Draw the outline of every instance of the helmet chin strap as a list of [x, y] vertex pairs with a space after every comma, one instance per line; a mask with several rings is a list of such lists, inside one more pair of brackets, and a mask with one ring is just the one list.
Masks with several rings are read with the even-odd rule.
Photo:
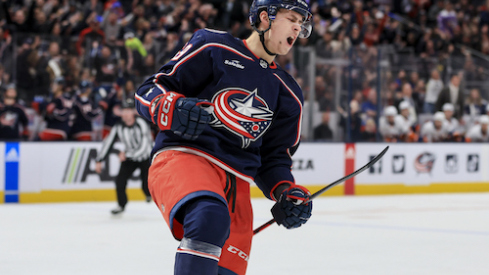
[[265, 45], [265, 42], [264, 35], [267, 31], [271, 29], [272, 20], [269, 19], [269, 25], [267, 29], [262, 31], [258, 30], [257, 28], [253, 26], [254, 29], [258, 32], [260, 39], [262, 45], [267, 54], [269, 54], [271, 56], [275, 56], [278, 54], [270, 52], [268, 49]]

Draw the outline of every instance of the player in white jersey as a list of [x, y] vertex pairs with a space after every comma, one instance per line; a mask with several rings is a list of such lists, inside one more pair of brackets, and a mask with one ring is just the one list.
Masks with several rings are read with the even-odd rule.
[[446, 141], [449, 135], [448, 127], [448, 123], [445, 118], [445, 114], [442, 112], [436, 112], [433, 117], [433, 121], [428, 121], [424, 123], [420, 133], [421, 137], [424, 142], [441, 142]]
[[465, 132], [465, 128], [459, 122], [459, 120], [454, 117], [453, 118], [454, 110], [454, 105], [451, 103], [445, 103], [442, 108], [446, 120], [448, 125], [449, 136], [449, 140], [454, 141], [462, 141], [463, 136]]
[[393, 142], [402, 141], [406, 135], [408, 131], [402, 118], [398, 115], [397, 110], [394, 106], [387, 106], [385, 109], [384, 114], [379, 120], [379, 131], [383, 138], [384, 142]]
[[488, 130], [489, 124], [489, 116], [487, 115], [481, 115], [479, 118], [479, 124], [474, 125], [472, 128], [470, 128], [465, 137], [467, 142], [488, 142], [489, 140], [489, 134]]
[[417, 132], [419, 131], [419, 127], [416, 120], [416, 115], [411, 112], [411, 105], [406, 101], [402, 101], [399, 105], [400, 114], [398, 115], [400, 119], [404, 124], [404, 128], [406, 129], [407, 133], [405, 137], [405, 141], [408, 142], [416, 142], [418, 141], [418, 137]]

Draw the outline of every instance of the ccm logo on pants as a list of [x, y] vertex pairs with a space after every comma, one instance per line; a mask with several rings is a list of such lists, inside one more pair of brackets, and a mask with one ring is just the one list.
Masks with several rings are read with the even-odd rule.
[[249, 258], [248, 255], [239, 249], [231, 245], [228, 245], [230, 246], [226, 249], [230, 252], [234, 254], [237, 254], [238, 256], [246, 261], [248, 261]]

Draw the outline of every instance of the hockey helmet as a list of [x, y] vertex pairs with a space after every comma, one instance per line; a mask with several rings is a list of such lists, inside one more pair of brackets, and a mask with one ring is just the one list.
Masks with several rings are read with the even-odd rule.
[[410, 105], [408, 101], [402, 101], [399, 105], [399, 109], [402, 110], [407, 109], [411, 106]]
[[440, 112], [436, 112], [433, 117], [434, 121], [445, 121], [446, 118], [444, 113], [439, 111]]
[[278, 12], [279, 9], [286, 9], [294, 11], [302, 15], [303, 17], [303, 21], [301, 25], [301, 30], [299, 34], [299, 38], [305, 38], [309, 37], [312, 31], [312, 16], [307, 0], [254, 0], [251, 7], [250, 6], [249, 19], [252, 27], [256, 30], [260, 22], [259, 15], [260, 11], [266, 10], [268, 14], [270, 21], [273, 21]]
[[396, 116], [398, 113], [396, 107], [392, 106], [388, 106], [386, 107], [384, 112], [385, 116]]

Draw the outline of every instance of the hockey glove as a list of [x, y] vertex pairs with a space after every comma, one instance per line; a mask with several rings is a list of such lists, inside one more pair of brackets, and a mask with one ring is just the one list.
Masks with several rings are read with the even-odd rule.
[[152, 100], [150, 109], [152, 120], [162, 131], [169, 130], [173, 131], [175, 134], [189, 140], [195, 140], [202, 132], [211, 119], [211, 114], [213, 111], [213, 104], [207, 101], [194, 98], [186, 98], [180, 94], [172, 92], [168, 92], [155, 98]]
[[292, 185], [287, 189], [282, 192], [277, 202], [273, 207], [271, 211], [274, 218], [278, 225], [282, 225], [288, 229], [296, 228], [307, 222], [311, 215], [312, 209], [312, 201], [308, 201], [310, 197], [310, 193], [305, 187], [298, 185]]

